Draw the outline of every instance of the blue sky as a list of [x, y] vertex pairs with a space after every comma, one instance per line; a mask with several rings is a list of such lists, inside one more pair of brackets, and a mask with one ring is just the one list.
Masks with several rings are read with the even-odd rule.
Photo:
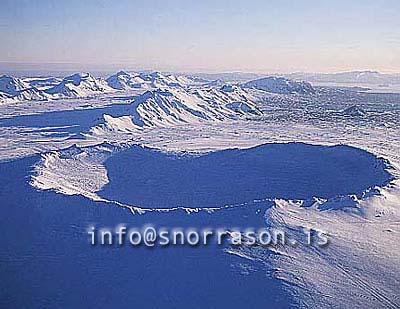
[[170, 1], [166, 0], [140, 1], [119, 0], [115, 1], [81, 0], [62, 1], [38, 0], [1, 0], [0, 5], [0, 62], [57, 63], [78, 63], [90, 65], [107, 65], [116, 64], [123, 67], [186, 71], [226, 71], [283, 72], [302, 71], [327, 72], [362, 69], [371, 69], [389, 72], [400, 72], [400, 0], [307, 1], [272, 1], [202, 0]]

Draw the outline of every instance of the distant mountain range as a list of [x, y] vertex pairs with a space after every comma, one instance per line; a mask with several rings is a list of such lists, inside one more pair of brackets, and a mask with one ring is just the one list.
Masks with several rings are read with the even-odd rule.
[[244, 87], [249, 88], [254, 88], [268, 92], [272, 93], [287, 94], [297, 93], [300, 94], [314, 94], [315, 90], [311, 84], [307, 82], [303, 81], [298, 81], [281, 77], [269, 76], [271, 77], [266, 77], [250, 81], [244, 84]]
[[129, 73], [125, 71], [120, 71], [113, 75], [112, 75], [106, 79], [107, 84], [111, 87], [118, 90], [125, 90], [141, 88], [148, 89], [166, 86], [173, 87], [182, 87], [198, 83], [195, 79], [185, 76], [181, 75], [163, 74], [157, 71], [148, 73]]
[[134, 72], [120, 71], [106, 78], [98, 78], [88, 73], [76, 73], [63, 78], [53, 77], [33, 77], [19, 78], [7, 75], [0, 76], [0, 103], [10, 103], [28, 100], [43, 100], [67, 98], [84, 98], [113, 92], [143, 89], [143, 91], [161, 88], [208, 87], [222, 87], [234, 84], [238, 87], [256, 89], [272, 93], [287, 94], [297, 93], [302, 94], [312, 94], [316, 91], [312, 84], [320, 85], [357, 86], [369, 87], [374, 85], [378, 87], [387, 87], [391, 85], [400, 85], [400, 74], [387, 74], [374, 71], [358, 71], [338, 73], [293, 73], [282, 76], [275, 75], [265, 76], [252, 73], [240, 73], [236, 72], [216, 74], [190, 74], [184, 75], [155, 72]]
[[[251, 89], [270, 93], [285, 94], [313, 95], [319, 90], [311, 84], [324, 85], [333, 84], [337, 86], [362, 86], [375, 85], [379, 87], [388, 87], [388, 85], [400, 85], [400, 74], [385, 74], [374, 71], [359, 71], [327, 74], [311, 73], [294, 73], [283, 76], [260, 76], [250, 73], [225, 73], [221, 75], [210, 75], [209, 77], [219, 77], [223, 79], [209, 79], [204, 75], [181, 75], [157, 72], [134, 72], [120, 71], [106, 78], [98, 78], [89, 73], [76, 73], [63, 78], [53, 77], [33, 77], [19, 78], [6, 75], [0, 76], [0, 103], [11, 103], [23, 101], [37, 101], [74, 98], [87, 98], [105, 94], [132, 91], [137, 95], [150, 91], [156, 98], [167, 97], [166, 93], [171, 93], [178, 89], [189, 91], [192, 95], [194, 90], [200, 91], [198, 95], [204, 95], [205, 89], [213, 93], [213, 99], [208, 99], [208, 104], [214, 102], [216, 97], [223, 101], [228, 97], [232, 97], [224, 103], [229, 104], [229, 109], [234, 109], [239, 112], [250, 111], [254, 110], [253, 106], [240, 99], [241, 95], [246, 94]], [[236, 101], [232, 98], [237, 94]]]
[[[0, 103], [10, 103], [30, 100], [34, 101], [75, 98], [86, 98], [104, 94], [135, 90], [149, 91], [158, 90], [162, 92], [153, 92], [158, 98], [175, 89], [188, 89], [194, 88], [200, 91], [208, 90], [218, 96], [229, 105], [228, 109], [234, 109], [239, 112], [254, 110], [245, 100], [244, 89], [255, 89], [272, 93], [287, 94], [297, 93], [302, 94], [311, 94], [316, 92], [310, 83], [281, 77], [270, 76], [257, 79], [247, 82], [228, 83], [221, 80], [210, 80], [200, 76], [165, 74], [158, 72], [132, 72], [120, 71], [106, 78], [97, 78], [89, 73], [76, 73], [63, 78], [51, 77], [39, 77], [19, 78], [6, 75], [0, 76]], [[208, 103], [215, 102], [210, 99]], [[233, 99], [237, 96], [236, 101]]]
[[383, 85], [400, 84], [400, 74], [388, 74], [382, 73], [375, 71], [351, 71], [353, 72], [331, 73], [293, 73], [284, 75], [288, 78], [305, 80], [310, 82], [331, 83], [353, 83], [368, 84]]

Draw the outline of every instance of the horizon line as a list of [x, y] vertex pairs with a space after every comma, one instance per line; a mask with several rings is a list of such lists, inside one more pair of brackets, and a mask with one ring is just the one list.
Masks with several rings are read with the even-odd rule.
[[[166, 69], [143, 67], [136, 67], [132, 65], [119, 63], [109, 63], [105, 64], [93, 63], [65, 62], [31, 62], [9, 61], [0, 61], [0, 71], [31, 71], [35, 70], [56, 71], [92, 71], [90, 70], [99, 71], [113, 71], [126, 70], [170, 72], [181, 73], [218, 74], [259, 74], [257, 75], [266, 74], [276, 75], [281, 74], [330, 74], [353, 73], [357, 72], [362, 73], [366, 72], [375, 73], [396, 75], [400, 75], [400, 72], [375, 69], [370, 68], [366, 69], [352, 69], [344, 70], [322, 71], [296, 70], [284, 72], [262, 71], [243, 70], [239, 69], [213, 70], [209, 70], [200, 68], [196, 69]], [[81, 68], [47, 68], [43, 66], [63, 66], [61, 65], [72, 66], [81, 66]], [[30, 67], [23, 68], [19, 67], [1, 68], [2, 65], [10, 66], [14, 65], [19, 66], [42, 66], [38, 68], [28, 68]]]

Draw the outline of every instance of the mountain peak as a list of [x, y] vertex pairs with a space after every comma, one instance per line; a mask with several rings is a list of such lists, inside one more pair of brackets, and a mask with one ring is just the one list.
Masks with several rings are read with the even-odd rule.
[[131, 75], [127, 72], [123, 70], [118, 71], [115, 75], [118, 76], [129, 76]]
[[361, 107], [357, 105], [354, 105], [342, 111], [342, 113], [343, 115], [352, 116], [356, 117], [365, 115], [366, 113]]
[[84, 80], [94, 79], [90, 73], [82, 72], [78, 72], [64, 78], [64, 81], [68, 83], [72, 83], [76, 86], [77, 86]]

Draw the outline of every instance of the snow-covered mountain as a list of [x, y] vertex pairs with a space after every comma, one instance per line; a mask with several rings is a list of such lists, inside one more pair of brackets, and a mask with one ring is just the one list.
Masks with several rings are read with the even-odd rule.
[[5, 75], [0, 77], [0, 102], [13, 102], [27, 100], [44, 100], [48, 98], [45, 93], [32, 86], [21, 79]]
[[192, 91], [186, 91], [182, 89], [169, 87], [171, 88], [151, 90], [136, 98], [131, 104], [135, 111], [139, 117], [135, 119], [136, 124], [149, 126], [160, 125], [166, 125], [180, 123], [191, 123], [201, 121], [219, 121], [225, 119], [230, 119], [238, 117], [238, 113], [252, 115], [259, 113], [255, 103], [240, 93], [226, 93], [220, 90], [212, 89], [208, 89]]
[[142, 86], [145, 82], [138, 74], [133, 73], [129, 73], [125, 71], [120, 71], [115, 74], [110, 76], [106, 79], [108, 86], [114, 89], [121, 90], [127, 90], [135, 88], [141, 88]]
[[27, 83], [18, 78], [13, 77], [5, 75], [4, 75], [0, 77], [0, 91], [9, 95], [12, 96], [18, 95], [22, 90], [30, 88], [30, 85]]
[[179, 75], [167, 74], [162, 74], [161, 72], [155, 71], [156, 72], [146, 73], [140, 73], [140, 75], [139, 75], [145, 82], [153, 87], [160, 87], [164, 86], [175, 87], [181, 87], [188, 86], [194, 84], [198, 84], [198, 82], [193, 79], [189, 77]]
[[105, 81], [98, 79], [94, 78], [90, 73], [75, 73], [75, 74], [65, 77], [60, 83], [55, 86], [45, 90], [45, 92], [55, 98], [73, 98], [86, 97], [94, 95], [112, 91], [112, 88], [109, 87]]
[[[115, 118], [109, 115], [104, 115], [104, 122], [92, 130], [98, 133], [104, 129], [121, 131], [132, 130], [145, 127], [162, 127], [187, 123], [195, 123], [207, 121], [221, 121], [229, 119], [234, 119], [241, 116], [248, 116], [261, 115], [262, 113], [256, 104], [257, 99], [246, 90], [236, 85], [224, 85], [220, 87], [210, 87], [207, 83], [183, 76], [165, 75], [159, 72], [137, 74], [121, 71], [106, 79], [109, 86], [119, 90], [127, 90], [135, 88], [148, 89], [145, 92], [135, 97], [129, 108], [129, 115]], [[191, 86], [197, 83], [197, 88]]]
[[35, 100], [41, 100], [65, 98], [77, 98], [86, 97], [102, 93], [114, 91], [105, 81], [95, 78], [88, 73], [77, 73], [62, 79], [52, 77], [30, 78], [22, 79], [5, 75], [0, 77], [0, 102], [7, 103]]
[[206, 88], [194, 90], [171, 86], [148, 90], [134, 99], [127, 109], [127, 115], [118, 117], [113, 117], [110, 115], [104, 115], [102, 121], [91, 130], [96, 136], [101, 135], [106, 131], [117, 131], [121, 132], [141, 130], [142, 128], [155, 127], [168, 127], [179, 124], [194, 124], [238, 119], [240, 117], [248, 117], [262, 114], [255, 102], [253, 97], [244, 90], [237, 86], [227, 87], [220, 89]]
[[107, 85], [114, 89], [121, 90], [138, 89], [136, 88], [149, 89], [155, 89], [155, 88], [168, 86], [169, 87], [184, 87], [195, 84], [202, 84], [197, 79], [179, 75], [165, 74], [158, 72], [154, 72], [146, 73], [148, 72], [136, 73], [132, 72], [120, 71], [113, 75], [112, 75], [106, 79]]
[[303, 81], [298, 81], [289, 79], [282, 77], [278, 77], [270, 76], [247, 82], [243, 86], [247, 88], [253, 88], [273, 93], [286, 94], [291, 94], [295, 93], [302, 94], [311, 94], [315, 93], [315, 90], [311, 84], [307, 82]]

